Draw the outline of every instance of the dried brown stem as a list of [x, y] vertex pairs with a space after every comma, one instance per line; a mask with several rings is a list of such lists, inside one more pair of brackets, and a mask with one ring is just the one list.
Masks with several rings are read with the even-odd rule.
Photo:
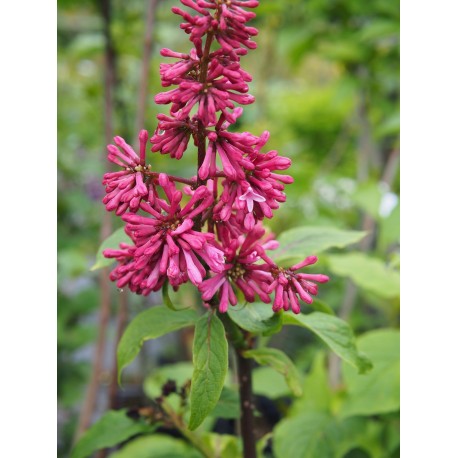
[[128, 295], [125, 293], [120, 293], [119, 298], [118, 313], [117, 317], [115, 341], [113, 358], [109, 389], [109, 405], [110, 409], [117, 409], [121, 406], [118, 405], [118, 381], [117, 348], [127, 323], [128, 317]]
[[[151, 0], [148, 4], [146, 19], [142, 62], [140, 76], [137, 114], [136, 119], [136, 133], [144, 128], [144, 124], [146, 109], [148, 82], [150, 62], [153, 43], [153, 31], [155, 23], [155, 13], [160, 0]], [[116, 409], [120, 407], [118, 404], [118, 391], [117, 374], [118, 370], [117, 361], [117, 348], [128, 320], [128, 294], [120, 294], [118, 308], [115, 340], [114, 343], [114, 352], [109, 387], [108, 392], [110, 409]], [[98, 458], [104, 458], [107, 454], [107, 450], [105, 449], [98, 453]], [[181, 179], [180, 177], [172, 177], [176, 181], [185, 182], [189, 184], [190, 180]], [[147, 175], [158, 176], [158, 172]]]
[[[110, 285], [109, 274], [106, 268], [100, 271], [99, 281], [100, 289], [100, 303], [98, 329], [97, 339], [90, 379], [75, 435], [75, 442], [89, 426], [91, 422], [97, 399], [97, 395], [99, 387], [101, 374], [103, 369], [103, 362], [107, 329], [110, 317]], [[105, 142], [109, 144], [113, 136], [113, 98], [115, 82], [115, 66], [116, 56], [110, 30], [111, 18], [111, 0], [101, 0], [100, 4], [103, 20], [105, 40], [105, 61], [104, 84], [105, 89], [104, 102], [105, 134]], [[105, 212], [102, 224], [100, 237], [102, 241], [111, 234], [112, 230], [111, 213]]]

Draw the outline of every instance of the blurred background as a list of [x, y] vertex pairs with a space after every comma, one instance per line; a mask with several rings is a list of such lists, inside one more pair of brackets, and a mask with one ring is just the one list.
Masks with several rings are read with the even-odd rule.
[[[282, 349], [292, 358], [305, 376], [304, 397], [294, 399], [283, 379], [265, 368], [255, 369], [255, 390], [258, 410], [264, 415], [260, 430], [267, 434], [282, 418], [291, 421], [302, 412], [321, 412], [354, 417], [359, 435], [345, 453], [347, 458], [399, 456], [399, 169], [399, 0], [261, 0], [253, 25], [259, 29], [258, 48], [242, 60], [242, 65], [253, 77], [250, 93], [256, 97], [256, 104], [246, 107], [236, 129], [260, 135], [266, 129], [272, 134], [267, 146], [294, 160], [289, 172], [296, 181], [286, 189], [288, 200], [266, 224], [276, 233], [298, 226], [324, 226], [368, 231], [370, 235], [351, 248], [321, 255], [318, 270], [331, 276], [332, 281], [320, 289], [319, 299], [353, 327], [360, 347], [377, 365], [363, 384], [323, 350], [325, 346], [304, 330], [291, 328], [272, 337], [270, 344]], [[120, 135], [136, 147], [138, 129], [147, 128], [151, 135], [156, 127], [156, 115], [168, 108], [154, 105], [154, 95], [162, 90], [159, 77], [160, 49], [164, 47], [187, 53], [191, 47], [186, 34], [179, 29], [180, 18], [169, 11], [178, 0], [58, 0], [58, 455], [66, 458], [75, 439], [108, 408], [136, 409], [145, 405], [171, 373], [184, 380], [190, 372], [190, 345], [193, 336], [184, 330], [147, 343], [136, 361], [125, 370], [123, 389], [116, 386], [115, 347], [126, 322], [139, 311], [161, 302], [160, 294], [143, 299], [117, 289], [107, 281], [107, 272], [90, 271], [101, 241], [120, 226], [118, 219], [106, 213], [101, 202], [104, 192], [101, 179], [108, 166], [105, 147], [112, 135]], [[189, 151], [180, 162], [151, 152], [149, 158], [154, 170], [190, 177], [195, 174], [196, 157]], [[222, 432], [233, 432], [235, 422], [230, 417], [208, 426]], [[183, 304], [197, 301], [194, 290], [182, 288], [178, 300]]]

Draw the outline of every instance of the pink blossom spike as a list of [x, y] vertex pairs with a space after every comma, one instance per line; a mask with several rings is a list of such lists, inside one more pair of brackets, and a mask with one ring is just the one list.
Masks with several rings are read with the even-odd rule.
[[235, 290], [239, 288], [247, 301], [252, 303], [258, 295], [261, 300], [268, 303], [270, 299], [266, 293], [266, 288], [274, 281], [268, 267], [262, 264], [258, 264], [261, 259], [259, 254], [264, 252], [262, 247], [265, 237], [265, 230], [258, 225], [249, 235], [237, 235], [235, 239], [226, 225], [218, 227], [218, 235], [224, 250], [224, 259], [220, 253], [215, 253], [218, 260], [225, 259], [225, 264], [222, 273], [203, 281], [198, 289], [203, 293], [203, 300], [210, 300], [217, 292], [217, 288], [221, 288], [218, 297], [220, 311], [226, 311], [229, 302], [233, 305], [237, 304]]
[[145, 129], [139, 133], [140, 149], [140, 156], [120, 137], [115, 137], [114, 140], [117, 146], [112, 145], [108, 145], [108, 160], [124, 169], [120, 172], [110, 172], [105, 174], [102, 182], [106, 187], [106, 195], [103, 200], [108, 211], [115, 211], [119, 217], [128, 210], [132, 212], [138, 211], [141, 201], [147, 199], [149, 193], [148, 176], [151, 166], [145, 166], [145, 152], [148, 133]]
[[[326, 282], [330, 279], [326, 275], [318, 274], [303, 274], [294, 272], [299, 268], [316, 263], [317, 259], [316, 256], [309, 256], [303, 261], [290, 268], [285, 268], [270, 264], [269, 267], [273, 280], [271, 284], [266, 285], [262, 285], [263, 290], [268, 294], [275, 290], [275, 297], [273, 307], [274, 312], [282, 309], [286, 311], [291, 308], [294, 313], [300, 313], [300, 307], [297, 296], [309, 305], [313, 302], [312, 295], [318, 294], [318, 286], [310, 280], [322, 283]], [[266, 259], [264, 255], [263, 259]]]
[[[112, 279], [128, 286], [134, 292], [145, 295], [158, 290], [167, 278], [172, 286], [177, 287], [188, 280], [198, 286], [203, 280], [206, 271], [198, 255], [206, 262], [212, 272], [219, 273], [225, 268], [223, 253], [215, 244], [215, 238], [214, 234], [197, 232], [193, 230], [194, 222], [192, 218], [197, 210], [191, 206], [185, 205], [183, 210], [180, 205], [183, 194], [176, 189], [175, 185], [166, 174], [160, 174], [158, 182], [163, 187], [168, 203], [155, 196], [155, 203], [164, 210], [158, 211], [148, 202], [142, 202], [139, 207], [145, 212], [146, 216], [130, 213], [123, 215], [123, 219], [126, 223], [126, 231], [134, 242], [133, 246], [124, 244], [120, 250], [109, 250], [105, 253], [108, 257], [117, 259], [119, 263], [111, 275]], [[194, 192], [196, 199], [209, 193], [208, 189], [202, 185], [201, 189]], [[200, 208], [200, 213], [206, 209]]]

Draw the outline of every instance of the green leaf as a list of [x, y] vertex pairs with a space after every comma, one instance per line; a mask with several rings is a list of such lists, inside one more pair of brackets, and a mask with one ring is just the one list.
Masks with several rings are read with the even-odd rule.
[[367, 232], [343, 230], [331, 227], [298, 227], [281, 233], [278, 239], [281, 247], [273, 253], [272, 258], [277, 262], [288, 260], [291, 264], [302, 261], [306, 256], [317, 254], [331, 248], [342, 248], [360, 241], [366, 234]]
[[325, 363], [325, 353], [321, 351], [315, 357], [310, 372], [306, 375], [303, 387], [303, 394], [301, 398], [296, 400], [289, 411], [289, 416], [301, 415], [305, 412], [329, 412], [331, 403], [332, 395], [328, 380], [328, 376]]
[[383, 261], [379, 259], [370, 257], [362, 253], [357, 252], [353, 253], [341, 254], [327, 256], [327, 260], [330, 270], [338, 275], [351, 278], [356, 285], [385, 299], [394, 298], [399, 297], [400, 285], [400, 277], [399, 272], [392, 269], [385, 265]]
[[353, 415], [369, 415], [386, 413], [399, 410], [400, 406], [400, 335], [398, 330], [390, 329], [381, 329], [366, 333], [357, 339], [358, 346], [370, 357], [374, 365], [373, 371], [365, 377], [360, 377], [349, 365], [343, 365], [343, 378], [348, 390], [348, 396], [342, 406], [341, 415], [346, 417]]
[[313, 413], [306, 413], [302, 415], [286, 419], [282, 421], [275, 427], [273, 443], [275, 457], [320, 458], [336, 458], [334, 442], [335, 441], [334, 432], [330, 426], [332, 423], [332, 417], [323, 413], [315, 412]]
[[190, 398], [191, 414], [188, 426], [190, 430], [196, 429], [203, 421], [206, 417], [215, 407], [220, 397], [228, 368], [228, 346], [224, 327], [220, 319], [213, 313], [209, 312], [200, 318], [196, 324], [193, 347], [193, 358], [194, 370], [192, 378]]
[[318, 336], [340, 357], [359, 370], [360, 373], [364, 373], [371, 369], [372, 364], [367, 357], [359, 353], [356, 348], [354, 335], [349, 325], [344, 321], [334, 316], [318, 312], [314, 312], [308, 315], [300, 314], [283, 314], [283, 323], [300, 326], [308, 329], [313, 332]]
[[269, 304], [259, 303], [248, 303], [241, 307], [229, 307], [228, 312], [229, 315], [232, 320], [243, 329], [250, 332], [268, 334], [278, 332], [282, 325], [281, 314], [273, 312], [272, 308]]
[[389, 215], [381, 220], [380, 225], [380, 230], [378, 238], [379, 243], [385, 251], [390, 245], [390, 244], [399, 242], [400, 238], [400, 207], [399, 202]]
[[[372, 426], [365, 419], [356, 417], [339, 420], [326, 413], [320, 412], [306, 412], [297, 416], [284, 419], [275, 427], [273, 442], [275, 457], [320, 458], [342, 458], [349, 450], [358, 445], [366, 445], [368, 434], [373, 435]], [[382, 456], [378, 454], [374, 456]]]
[[202, 455], [196, 450], [181, 440], [170, 437], [170, 436], [158, 434], [153, 435], [136, 439], [130, 442], [120, 450], [112, 454], [110, 458], [178, 458], [176, 457], [202, 458]]
[[137, 315], [127, 327], [119, 343], [117, 351], [118, 373], [118, 380], [120, 380], [122, 370], [135, 359], [143, 344], [147, 340], [157, 338], [168, 333], [194, 324], [198, 317], [197, 313], [193, 310], [187, 310], [176, 312], [169, 309], [163, 306], [155, 306]]
[[134, 420], [126, 416], [126, 409], [117, 411], [108, 411], [89, 429], [83, 435], [76, 445], [71, 454], [71, 458], [83, 458], [87, 457], [97, 450], [113, 446], [118, 444], [135, 435], [151, 432], [153, 427]]
[[219, 434], [213, 433], [205, 433], [202, 437], [203, 442], [211, 449], [215, 458], [242, 458], [242, 450], [240, 439], [232, 435]]
[[261, 365], [268, 365], [284, 376], [288, 385], [295, 396], [299, 396], [302, 394], [301, 377], [294, 364], [291, 360], [285, 353], [278, 349], [272, 348], [257, 348], [259, 349], [248, 350], [243, 353], [244, 356], [253, 359]]
[[290, 396], [291, 392], [290, 387], [286, 384], [285, 379], [279, 372], [270, 367], [258, 367], [253, 370], [253, 392], [257, 394], [266, 396], [275, 399], [285, 396]]
[[232, 389], [226, 388], [228, 387], [223, 387], [220, 398], [218, 402], [213, 410], [209, 415], [217, 418], [232, 419], [236, 419], [240, 418], [240, 401], [238, 392]]
[[103, 251], [107, 249], [118, 249], [120, 243], [132, 243], [132, 241], [128, 235], [124, 232], [124, 226], [118, 229], [106, 239], [103, 242], [99, 248], [96, 257], [96, 261], [94, 265], [89, 269], [92, 271], [109, 266], [115, 262], [115, 259], [111, 258], [105, 258], [103, 255]]
[[[263, 436], [257, 441], [256, 446], [257, 453], [259, 457], [264, 457], [266, 456], [265, 451], [266, 448], [271, 448], [270, 443], [272, 439], [273, 435], [271, 431]], [[270, 456], [272, 455], [267, 455]]]

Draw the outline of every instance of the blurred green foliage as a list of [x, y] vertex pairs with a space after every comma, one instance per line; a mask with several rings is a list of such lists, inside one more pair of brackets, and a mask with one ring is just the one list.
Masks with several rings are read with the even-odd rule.
[[[342, 385], [330, 387], [325, 381], [329, 378], [328, 364], [318, 340], [296, 327], [262, 339], [285, 352], [305, 375], [304, 396], [291, 403], [291, 393], [280, 375], [267, 366], [255, 370], [268, 374], [254, 376], [258, 394], [271, 395], [284, 419], [274, 427], [274, 449], [266, 438], [265, 456], [287, 456], [295, 427], [302, 441], [296, 450], [312, 439], [318, 448], [313, 456], [392, 457], [399, 456], [399, 407], [394, 398], [398, 388], [389, 384], [396, 382], [396, 342], [383, 343], [383, 339], [392, 339], [399, 322], [399, 174], [395, 163], [399, 142], [399, 2], [352, 0], [262, 0], [253, 25], [259, 29], [258, 46], [242, 63], [253, 76], [251, 91], [258, 102], [246, 107], [236, 130], [250, 131], [257, 135], [268, 129], [272, 135], [267, 146], [294, 160], [289, 172], [296, 180], [287, 189], [288, 200], [267, 224], [276, 234], [300, 226], [325, 226], [347, 230], [370, 230], [370, 242], [344, 250], [337, 248], [321, 257], [317, 269], [332, 276], [331, 282], [321, 288], [319, 298], [338, 315], [347, 306], [348, 320], [367, 349], [382, 366], [380, 378], [387, 378], [380, 400], [375, 378], [373, 404], [361, 401], [357, 379], [344, 367]], [[90, 272], [100, 241], [100, 227], [103, 215], [101, 178], [106, 168], [103, 104], [104, 33], [99, 1], [92, 0], [58, 0], [58, 28], [58, 343], [59, 455], [67, 457], [89, 374], [90, 350], [96, 335], [96, 318], [99, 300], [97, 272]], [[116, 53], [117, 83], [115, 98], [114, 132], [136, 142], [135, 124], [146, 2], [113, 0], [111, 26]], [[153, 95], [162, 90], [159, 79], [160, 47], [184, 51], [191, 49], [186, 35], [178, 28], [180, 19], [169, 11], [178, 1], [163, 0], [158, 4], [145, 126], [151, 133], [156, 127], [155, 116], [165, 108], [154, 104]], [[191, 148], [179, 162], [160, 155], [149, 155], [153, 168], [184, 176], [195, 175], [195, 154]], [[318, 422], [316, 412], [327, 434], [319, 440], [314, 439]], [[131, 311], [141, 311], [146, 305], [136, 297], [131, 300]], [[183, 288], [181, 306], [193, 301], [189, 289]], [[357, 286], [348, 309], [349, 279]], [[169, 440], [159, 436], [157, 440], [167, 449]], [[354, 412], [354, 416], [342, 419], [342, 412]], [[182, 443], [170, 447], [185, 447]]]

